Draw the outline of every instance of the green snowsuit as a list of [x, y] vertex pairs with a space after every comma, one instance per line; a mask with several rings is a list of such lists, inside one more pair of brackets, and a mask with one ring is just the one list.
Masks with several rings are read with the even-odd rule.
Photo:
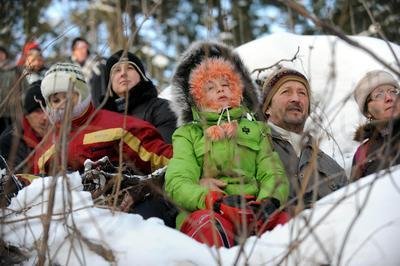
[[[194, 121], [178, 128], [173, 135], [173, 158], [169, 161], [166, 177], [166, 190], [172, 200], [187, 212], [192, 212], [196, 210], [205, 208], [205, 197], [209, 191], [206, 187], [200, 186], [199, 181], [203, 176], [220, 179], [228, 183], [224, 190], [228, 195], [254, 195], [259, 200], [268, 197], [277, 198], [282, 204], [287, 200], [289, 189], [288, 181], [282, 164], [277, 153], [272, 150], [269, 136], [270, 130], [264, 123], [255, 121], [243, 107], [230, 109], [222, 114], [207, 112], [198, 112], [193, 110]], [[213, 142], [204, 136], [205, 129], [218, 123], [219, 118], [224, 122], [228, 121], [228, 117], [238, 122], [236, 137], [229, 139], [224, 139]], [[181, 225], [187, 213], [181, 213], [177, 219], [177, 226]]]

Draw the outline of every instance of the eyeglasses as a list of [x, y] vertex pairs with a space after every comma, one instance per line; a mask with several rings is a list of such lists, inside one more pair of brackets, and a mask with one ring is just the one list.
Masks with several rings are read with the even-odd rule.
[[385, 99], [385, 95], [387, 94], [390, 96], [395, 97], [399, 95], [400, 93], [400, 89], [396, 88], [392, 87], [394, 88], [385, 89], [381, 89], [373, 91], [370, 95], [369, 99], [373, 101], [380, 101]]

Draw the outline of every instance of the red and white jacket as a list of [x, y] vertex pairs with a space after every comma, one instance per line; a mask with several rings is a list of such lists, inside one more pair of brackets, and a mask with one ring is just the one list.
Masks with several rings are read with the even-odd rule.
[[[83, 170], [83, 164], [86, 159], [97, 160], [107, 155], [114, 164], [118, 166], [119, 158], [120, 141], [122, 143], [123, 162], [133, 163], [137, 169], [146, 174], [166, 165], [172, 156], [172, 146], [164, 142], [162, 137], [150, 123], [131, 116], [125, 116], [121, 114], [105, 110], [96, 110], [91, 103], [87, 110], [79, 117], [72, 121], [71, 130], [67, 137], [67, 166], [68, 170]], [[61, 166], [61, 152], [57, 152], [60, 141], [60, 126], [58, 124], [53, 137], [48, 138], [44, 145], [39, 145], [35, 153], [34, 162], [34, 173], [45, 175], [49, 173], [51, 161]], [[91, 115], [96, 112], [93, 117]]]

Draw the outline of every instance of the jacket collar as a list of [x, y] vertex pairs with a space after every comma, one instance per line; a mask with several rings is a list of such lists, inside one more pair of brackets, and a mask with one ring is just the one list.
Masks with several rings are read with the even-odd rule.
[[[153, 83], [149, 80], [145, 81], [146, 80], [141, 80], [140, 82], [130, 89], [127, 96], [128, 100], [128, 110], [129, 112], [141, 104], [145, 103], [151, 99], [158, 97], [158, 93], [156, 88]], [[121, 97], [118, 96], [114, 93], [112, 93], [112, 96], [107, 99], [105, 106], [110, 107], [112, 111], [119, 110], [123, 110], [125, 105], [125, 101], [121, 101], [123, 108], [118, 107], [119, 103], [117, 103]], [[105, 108], [108, 109], [110, 108]]]
[[90, 103], [86, 110], [82, 113], [82, 115], [73, 119], [72, 124], [72, 128], [80, 127], [81, 126], [87, 121], [90, 116], [95, 110], [95, 109], [92, 103]]
[[[85, 124], [88, 119], [96, 109], [95, 108], [91, 102], [90, 102], [88, 106], [85, 111], [83, 111], [81, 115], [73, 119], [71, 125], [72, 130], [73, 130]], [[56, 127], [59, 128], [61, 127], [62, 121], [56, 124]]]
[[[312, 149], [314, 140], [312, 136], [309, 132], [304, 132], [302, 136], [303, 142], [304, 147], [308, 147]], [[271, 134], [272, 138], [275, 138], [280, 140], [283, 141], [290, 142], [286, 139], [288, 138], [283, 137], [274, 127], [270, 126], [271, 130]], [[269, 125], [271, 124], [269, 123], [268, 123]]]
[[41, 137], [37, 135], [35, 131], [33, 130], [28, 121], [26, 118], [27, 117], [23, 117], [22, 123], [23, 131], [23, 138], [27, 145], [31, 148], [35, 148], [40, 141], [41, 141]]
[[367, 139], [374, 138], [380, 138], [384, 137], [392, 132], [392, 135], [398, 135], [400, 131], [400, 117], [397, 118], [389, 120], [371, 121], [370, 123], [364, 124], [358, 127], [354, 135], [354, 140], [360, 142], [361, 142]]
[[231, 108], [222, 110], [220, 113], [212, 112], [202, 112], [197, 110], [196, 108], [192, 108], [193, 116], [195, 124], [197, 122], [203, 123], [209, 125], [214, 125], [218, 123], [218, 121], [223, 122], [227, 122], [230, 120], [237, 120], [241, 118], [246, 112], [245, 108], [243, 107], [238, 107], [234, 108]]

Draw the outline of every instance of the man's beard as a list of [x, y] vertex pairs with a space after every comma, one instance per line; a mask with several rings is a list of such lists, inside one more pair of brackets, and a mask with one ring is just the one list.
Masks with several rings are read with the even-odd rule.
[[[298, 104], [296, 103], [292, 103], [286, 108], [284, 117], [283, 118], [284, 122], [287, 124], [303, 129], [303, 128], [308, 117], [308, 113], [304, 113], [304, 109]], [[299, 113], [299, 115], [295, 115], [288, 113], [292, 111], [298, 111]]]
[[306, 114], [302, 114], [298, 116], [289, 115], [285, 115], [283, 118], [283, 119], [286, 123], [295, 125], [297, 126], [304, 125], [307, 119], [308, 115]]

